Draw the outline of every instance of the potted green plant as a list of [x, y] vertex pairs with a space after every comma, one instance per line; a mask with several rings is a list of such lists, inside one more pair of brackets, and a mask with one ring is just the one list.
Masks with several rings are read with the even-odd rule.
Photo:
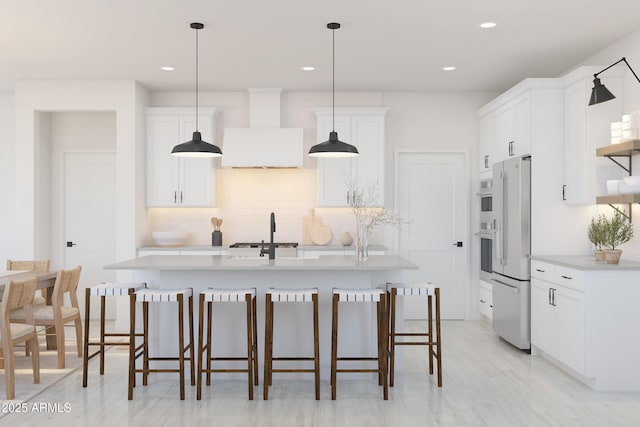
[[605, 253], [606, 262], [610, 264], [618, 264], [621, 256], [622, 250], [617, 248], [618, 246], [627, 242], [633, 237], [634, 232], [632, 224], [628, 221], [622, 213], [616, 211], [613, 217], [606, 221], [604, 246], [608, 248]]
[[596, 262], [605, 262], [605, 253], [603, 249], [603, 246], [605, 242], [606, 234], [606, 227], [607, 219], [602, 213], [596, 217], [592, 217], [591, 221], [588, 228], [588, 236], [589, 240], [593, 243], [594, 247], [594, 251]]

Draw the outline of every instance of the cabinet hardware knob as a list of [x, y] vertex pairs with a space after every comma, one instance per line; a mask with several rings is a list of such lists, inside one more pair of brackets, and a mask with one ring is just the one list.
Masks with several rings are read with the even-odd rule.
[[536, 270], [536, 271], [544, 273], [542, 272], [545, 272], [545, 270], [537, 269]]
[[573, 278], [568, 276], [562, 275], [561, 277], [565, 279], [570, 280]]

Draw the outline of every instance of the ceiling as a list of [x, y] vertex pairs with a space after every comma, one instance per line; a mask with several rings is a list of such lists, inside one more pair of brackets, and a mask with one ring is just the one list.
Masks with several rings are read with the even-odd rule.
[[[331, 31], [325, 27], [328, 22], [340, 22], [343, 27], [335, 32], [335, 90], [436, 91], [502, 91], [526, 77], [555, 77], [624, 36], [639, 29], [640, 0], [391, 0], [101, 0], [38, 0], [16, 1], [0, 0], [0, 90], [11, 90], [15, 81], [21, 79], [132, 79], [155, 91], [193, 91], [195, 80], [195, 31], [188, 26], [192, 22], [203, 22], [206, 28], [199, 31], [199, 74], [200, 90], [210, 91], [241, 90], [252, 87], [278, 87], [287, 90], [331, 90]], [[484, 31], [478, 24], [488, 21], [497, 22], [497, 27]], [[301, 71], [300, 66], [315, 65], [316, 71]], [[174, 66], [176, 71], [161, 71], [160, 66]], [[442, 66], [457, 66], [455, 71], [444, 72]]]

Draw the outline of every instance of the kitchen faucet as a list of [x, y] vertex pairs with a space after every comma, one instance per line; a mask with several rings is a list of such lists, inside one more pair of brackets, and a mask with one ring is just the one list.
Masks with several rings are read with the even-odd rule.
[[274, 233], [276, 230], [275, 216], [274, 212], [271, 212], [270, 217], [270, 241], [269, 246], [267, 250], [265, 250], [264, 245], [264, 240], [262, 240], [262, 247], [260, 252], [260, 256], [263, 257], [267, 252], [270, 260], [275, 259]]

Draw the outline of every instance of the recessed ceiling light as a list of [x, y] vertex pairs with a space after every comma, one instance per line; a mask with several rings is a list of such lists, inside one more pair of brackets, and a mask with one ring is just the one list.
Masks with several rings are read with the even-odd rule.
[[486, 22], [481, 24], [480, 23], [480, 27], [484, 29], [494, 28], [497, 24], [493, 22]]
[[175, 69], [174, 67], [168, 66], [165, 66], [161, 67], [161, 70], [166, 71], [174, 71]]
[[315, 70], [315, 67], [311, 66], [305, 66], [301, 67], [301, 70], [306, 71], [311, 71]]
[[445, 71], [452, 71], [456, 69], [456, 67], [452, 66], [448, 66], [441, 68]]

